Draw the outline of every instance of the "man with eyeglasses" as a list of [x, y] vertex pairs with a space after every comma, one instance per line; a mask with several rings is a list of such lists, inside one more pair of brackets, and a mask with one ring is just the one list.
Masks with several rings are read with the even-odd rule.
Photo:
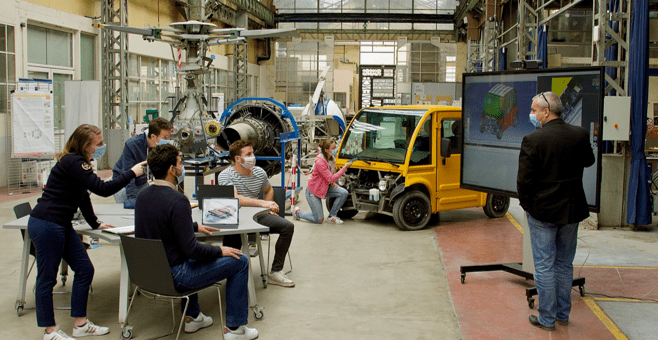
[[561, 119], [562, 105], [559, 97], [554, 92], [543, 92], [533, 98], [529, 119], [538, 129], [523, 137], [519, 159], [517, 182], [517, 190], [521, 207], [526, 211], [535, 268], [534, 278], [538, 293], [538, 316], [532, 315], [528, 319], [533, 326], [550, 331], [555, 330], [555, 323], [568, 326], [571, 307], [571, 292], [573, 277], [573, 262], [576, 250], [578, 223], [589, 216], [582, 180], [584, 168], [594, 165], [595, 160], [588, 133], [584, 128], [568, 124]]

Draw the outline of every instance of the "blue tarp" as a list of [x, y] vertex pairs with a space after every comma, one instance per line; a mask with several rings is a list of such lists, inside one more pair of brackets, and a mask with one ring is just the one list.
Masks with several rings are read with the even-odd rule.
[[498, 71], [505, 71], [506, 69], [506, 52], [507, 52], [505, 47], [504, 47], [499, 50], [499, 67]]
[[539, 27], [537, 50], [537, 59], [542, 61], [542, 66], [539, 68], [548, 68], [547, 51], [547, 32], [548, 28], [546, 24]]
[[627, 223], [635, 225], [651, 225], [651, 213], [646, 156], [644, 152], [645, 142], [648, 93], [648, 52], [649, 0], [635, 0], [632, 2], [629, 59], [629, 94], [631, 98], [631, 148], [632, 154], [627, 203]]

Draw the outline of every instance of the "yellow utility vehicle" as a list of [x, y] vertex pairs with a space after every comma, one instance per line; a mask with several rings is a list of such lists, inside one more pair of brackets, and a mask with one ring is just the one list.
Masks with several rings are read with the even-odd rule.
[[[425, 227], [433, 215], [442, 211], [482, 206], [486, 215], [493, 218], [504, 216], [509, 207], [509, 197], [473, 191], [460, 188], [461, 146], [461, 108], [448, 106], [392, 106], [363, 109], [354, 116], [342, 139], [336, 163], [338, 169], [350, 160], [354, 161], [350, 169], [336, 182], [351, 193], [337, 216], [350, 219], [360, 211], [368, 211], [392, 216], [397, 226], [404, 230], [419, 230]], [[333, 203], [333, 198], [326, 201], [329, 210]]]

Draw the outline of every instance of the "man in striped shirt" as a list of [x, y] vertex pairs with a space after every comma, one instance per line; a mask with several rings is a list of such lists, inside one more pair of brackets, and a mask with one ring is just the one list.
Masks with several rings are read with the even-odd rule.
[[[294, 224], [278, 215], [279, 206], [274, 201], [274, 191], [264, 170], [255, 165], [256, 161], [251, 142], [247, 140], [241, 140], [233, 143], [229, 149], [229, 155], [232, 165], [221, 172], [218, 178], [218, 185], [234, 185], [234, 196], [239, 199], [240, 206], [251, 206], [269, 208], [271, 213], [257, 216], [257, 222], [270, 228], [270, 233], [280, 234], [275, 246], [275, 255], [268, 278], [268, 283], [288, 287], [294, 287], [295, 283], [286, 276], [282, 271], [287, 253], [291, 243], [294, 231]], [[242, 245], [239, 235], [224, 236], [224, 245], [240, 250]], [[258, 198], [261, 192], [263, 199]]]

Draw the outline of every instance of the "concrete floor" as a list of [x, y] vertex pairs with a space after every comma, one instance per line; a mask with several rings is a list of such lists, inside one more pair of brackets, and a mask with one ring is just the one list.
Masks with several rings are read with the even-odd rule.
[[[595, 322], [606, 336], [589, 333], [576, 325], [568, 331], [549, 332], [538, 331], [527, 323], [527, 315], [537, 313], [525, 306], [525, 282], [507, 273], [492, 274], [496, 279], [469, 274], [466, 285], [457, 286], [458, 269], [444, 264], [442, 257], [463, 256], [446, 240], [436, 240], [442, 231], [459, 228], [471, 228], [481, 235], [465, 234], [456, 240], [471, 253], [487, 250], [477, 244], [468, 249], [469, 238], [491, 239], [499, 231], [470, 227], [466, 222], [479, 224], [500, 223], [511, 233], [519, 233], [508, 219], [488, 220], [479, 208], [442, 213], [440, 224], [417, 232], [403, 232], [396, 227], [392, 218], [362, 214], [342, 225], [317, 225], [298, 221], [290, 253], [295, 267], [289, 277], [297, 283], [295, 288], [270, 286], [265, 290], [259, 280], [258, 258], [251, 259], [259, 305], [264, 306], [264, 319], [257, 321], [250, 312], [249, 326], [259, 329], [262, 339], [504, 339], [527, 337], [577, 339], [590, 338], [655, 339], [658, 304], [590, 296], [594, 307], [582, 301], [577, 314], [588, 314], [586, 327]], [[590, 230], [581, 225], [575, 273], [587, 274], [586, 289], [603, 294], [658, 299], [658, 231], [636, 232], [622, 229]], [[0, 296], [0, 339], [40, 339], [43, 330], [36, 326], [35, 310], [27, 308], [19, 318], [14, 308], [18, 286], [21, 240], [18, 231], [0, 229], [0, 248], [5, 254], [0, 260], [0, 283], [3, 292]], [[94, 323], [110, 327], [111, 334], [100, 339], [119, 338], [120, 328], [117, 323], [119, 256], [118, 246], [101, 242], [101, 246], [88, 251], [97, 271], [88, 307], [88, 316]], [[172, 322], [167, 303], [138, 298], [129, 317], [136, 339], [143, 339], [165, 332]], [[181, 339], [217, 339], [220, 331], [216, 291], [206, 290], [201, 295], [202, 311], [215, 319], [215, 325], [194, 334], [182, 335]], [[517, 320], [504, 317], [502, 323], [512, 323], [504, 332], [489, 331], [485, 318], [493, 318], [477, 311], [488, 310], [507, 316], [511, 309], [524, 314]], [[34, 207], [37, 197], [15, 195], [0, 202], [0, 222], [5, 223], [14, 219], [12, 206], [28, 200]], [[478, 278], [485, 296], [474, 302], [456, 301], [464, 296], [456, 289], [473, 289]], [[509, 285], [514, 292], [506, 295], [505, 299], [515, 300], [515, 306], [502, 306], [491, 298], [502, 285]], [[71, 333], [72, 321], [68, 311], [57, 311], [55, 315], [62, 330]], [[515, 245], [508, 247], [513, 261], [520, 261], [519, 244], [521, 239], [518, 235], [509, 239]], [[34, 298], [31, 293], [35, 276], [34, 271], [28, 280], [27, 307], [34, 306]], [[523, 213], [514, 199], [509, 213], [519, 222]], [[55, 295], [55, 305], [68, 305], [68, 295]], [[481, 255], [475, 262], [462, 265], [490, 263], [494, 260]], [[113, 203], [112, 199], [93, 197], [94, 204]], [[71, 277], [64, 288], [59, 284], [55, 290], [70, 290]], [[300, 208], [308, 210], [307, 202], [301, 201]], [[602, 310], [601, 315], [594, 311], [597, 306]], [[271, 183], [279, 185], [279, 180], [274, 178]], [[188, 178], [189, 188], [194, 187]], [[574, 300], [581, 299], [574, 293]]]

